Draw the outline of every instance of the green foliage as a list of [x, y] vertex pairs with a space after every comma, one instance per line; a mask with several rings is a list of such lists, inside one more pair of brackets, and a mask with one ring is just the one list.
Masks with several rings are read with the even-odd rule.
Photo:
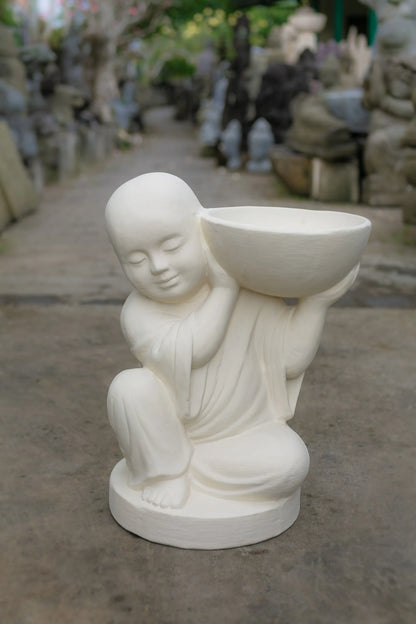
[[160, 73], [160, 80], [163, 82], [173, 80], [182, 79], [190, 77], [194, 74], [195, 69], [195, 65], [190, 62], [183, 56], [176, 55], [172, 57], [165, 61], [165, 62]]
[[0, 0], [0, 22], [6, 25], [11, 26], [17, 25], [14, 17], [12, 7], [12, 3], [8, 0]]
[[170, 33], [169, 36], [156, 34], [145, 42], [142, 56], [138, 64], [139, 80], [142, 85], [157, 84], [161, 79], [176, 78], [181, 76], [186, 77], [193, 74], [194, 70], [194, 57], [184, 45], [182, 40]]
[[54, 29], [49, 33], [48, 42], [50, 46], [53, 51], [57, 51], [61, 48], [62, 42], [65, 36], [65, 31], [63, 27], [59, 27], [61, 28], [56, 28]]
[[[232, 57], [233, 28], [242, 12], [230, 9], [236, 5], [235, 0], [213, 0], [208, 2], [204, 0], [174, 0], [172, 7], [166, 13], [158, 32], [144, 40], [145, 52], [140, 63], [140, 71], [142, 82], [149, 83], [159, 80], [161, 76], [180, 77], [188, 77], [192, 74], [196, 65], [198, 56], [205, 46], [207, 41], [211, 41], [217, 50], [221, 47], [225, 51], [227, 59]], [[251, 30], [251, 45], [264, 46], [272, 26], [284, 23], [290, 15], [299, 5], [298, 0], [285, 0], [280, 2], [276, 2], [271, 6], [251, 6], [245, 12], [250, 20]]]
[[166, 12], [172, 21], [173, 27], [179, 27], [188, 22], [193, 20], [195, 15], [203, 13], [206, 8], [214, 10], [222, 9], [227, 15], [231, 10], [232, 1], [228, 0], [173, 0], [172, 5]]
[[271, 28], [275, 25], [281, 25], [286, 22], [288, 18], [298, 7], [298, 2], [285, 2], [268, 7], [262, 6], [254, 6], [248, 9], [246, 13], [250, 21], [251, 29], [251, 43], [254, 45], [264, 46]]

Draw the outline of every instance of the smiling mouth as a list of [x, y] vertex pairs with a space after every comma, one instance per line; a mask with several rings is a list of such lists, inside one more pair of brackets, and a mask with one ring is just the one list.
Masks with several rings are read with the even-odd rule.
[[178, 281], [179, 276], [178, 275], [174, 275], [174, 276], [167, 279], [158, 281], [157, 284], [161, 289], [168, 289], [176, 285]]

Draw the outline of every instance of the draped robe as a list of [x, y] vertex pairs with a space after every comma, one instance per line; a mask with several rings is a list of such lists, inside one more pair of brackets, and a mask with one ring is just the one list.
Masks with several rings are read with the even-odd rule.
[[220, 496], [251, 496], [258, 492], [267, 493], [277, 487], [284, 493], [293, 491], [303, 479], [308, 469], [308, 454], [302, 440], [285, 424], [293, 415], [303, 376], [287, 380], [284, 359], [284, 335], [293, 310], [281, 300], [241, 289], [221, 346], [209, 362], [199, 368], [192, 368], [192, 333], [185, 319], [201, 304], [193, 302], [181, 305], [159, 304], [133, 292], [127, 300], [122, 312], [122, 328], [134, 355], [144, 367], [138, 374], [147, 371], [149, 383], [163, 386], [166, 397], [158, 406], [155, 401], [143, 401], [135, 392], [134, 375], [122, 392], [110, 391], [109, 406], [110, 420], [114, 428], [128, 427], [129, 450], [124, 452], [132, 475], [131, 484], [137, 487], [151, 478], [176, 476], [188, 469], [198, 487]]

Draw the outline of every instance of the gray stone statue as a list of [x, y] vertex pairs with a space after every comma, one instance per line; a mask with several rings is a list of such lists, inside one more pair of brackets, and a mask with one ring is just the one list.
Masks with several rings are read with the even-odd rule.
[[198, 138], [202, 156], [203, 154], [211, 155], [212, 151], [216, 146], [219, 140], [221, 133], [222, 108], [216, 106], [215, 102], [211, 100], [206, 105], [203, 115], [203, 121], [200, 128]]
[[413, 116], [413, 107], [411, 97], [412, 92], [416, 84], [416, 55], [387, 58], [377, 57], [373, 62], [372, 67], [364, 88], [364, 105], [372, 111], [371, 117], [370, 132], [365, 146], [364, 157], [365, 169], [367, 176], [364, 182], [364, 200], [371, 205], [400, 205], [405, 186], [405, 181], [401, 172], [401, 163], [403, 156], [402, 140], [409, 123]]
[[221, 135], [221, 141], [220, 148], [227, 160], [227, 168], [231, 170], [238, 170], [241, 166], [240, 150], [242, 139], [242, 129], [241, 124], [237, 119], [233, 119], [229, 123]]
[[341, 158], [349, 158], [355, 155], [357, 147], [351, 138], [351, 134], [345, 121], [336, 117], [331, 113], [326, 101], [327, 94], [340, 87], [341, 69], [338, 59], [333, 55], [327, 55], [319, 69], [319, 76], [322, 86], [321, 91], [312, 95], [299, 96], [292, 104], [292, 111], [293, 123], [288, 132], [286, 138], [287, 145], [296, 151], [312, 156], [317, 156], [326, 160], [337, 160]]
[[[404, 155], [402, 168], [402, 172], [406, 181], [406, 188], [403, 197], [403, 222], [410, 225], [416, 225], [416, 112], [415, 113], [412, 120], [408, 126], [402, 139], [402, 145], [404, 149]], [[416, 111], [416, 86], [412, 93], [412, 99], [415, 111]]]
[[25, 69], [23, 63], [19, 60], [18, 49], [15, 43], [11, 29], [0, 23], [0, 77], [20, 92], [26, 99], [27, 95]]
[[413, 114], [411, 95], [416, 83], [416, 0], [361, 0], [376, 12], [379, 24], [376, 41], [376, 54], [364, 84], [364, 104], [371, 112], [370, 133], [365, 147], [364, 160], [366, 175], [363, 186], [363, 199], [371, 205], [401, 205], [406, 183], [402, 170], [403, 156], [402, 140]]
[[270, 150], [274, 143], [274, 136], [270, 124], [264, 119], [260, 117], [253, 125], [248, 135], [248, 141], [249, 159], [246, 167], [248, 171], [255, 172], [268, 172], [272, 170], [272, 165], [269, 156]]
[[416, 0], [360, 0], [362, 4], [365, 4], [374, 10], [377, 16], [378, 24], [377, 34], [375, 43], [376, 47], [377, 55], [389, 56], [395, 56], [399, 54], [412, 55], [416, 54]]

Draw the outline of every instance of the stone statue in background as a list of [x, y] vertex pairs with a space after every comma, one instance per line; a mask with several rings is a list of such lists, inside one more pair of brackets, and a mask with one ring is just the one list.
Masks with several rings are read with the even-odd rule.
[[378, 23], [377, 34], [375, 43], [377, 55], [388, 56], [386, 57], [401, 55], [412, 55], [416, 54], [416, 0], [360, 0], [361, 3], [367, 5], [376, 12]]
[[25, 67], [19, 57], [19, 52], [13, 37], [12, 30], [0, 23], [0, 119], [6, 121], [10, 129], [13, 139], [21, 157], [31, 176], [37, 190], [40, 191], [42, 187], [42, 179], [38, 154], [38, 143], [33, 120], [29, 115], [36, 98], [31, 99], [32, 93], [28, 93]]
[[285, 61], [284, 53], [283, 49], [282, 32], [280, 26], [275, 25], [271, 29], [269, 34], [267, 40], [265, 47], [265, 52], [268, 66], [272, 65], [276, 63], [284, 63]]
[[288, 19], [281, 29], [281, 34], [282, 44], [285, 62], [291, 64], [295, 64], [299, 59], [302, 52], [307, 49], [316, 52], [317, 48], [317, 38], [319, 33], [324, 29], [327, 19], [326, 15], [314, 11], [311, 7], [303, 6], [294, 12]]
[[196, 67], [194, 78], [194, 87], [197, 91], [199, 99], [203, 101], [207, 99], [212, 95], [215, 79], [215, 73], [218, 66], [219, 60], [212, 41], [207, 40], [204, 48], [197, 58]]
[[242, 131], [241, 124], [236, 118], [235, 120], [230, 121], [225, 130], [221, 134], [220, 149], [224, 157], [225, 155], [227, 168], [231, 170], [238, 170], [241, 166], [241, 160], [240, 151], [242, 143]]
[[362, 34], [358, 34], [358, 30], [355, 26], [351, 26], [348, 31], [347, 38], [339, 43], [340, 59], [342, 71], [341, 82], [344, 88], [355, 88], [362, 87], [365, 78], [370, 66], [372, 58], [372, 48], [368, 45], [366, 36]]
[[261, 118], [254, 123], [249, 132], [248, 137], [248, 143], [249, 159], [246, 166], [247, 170], [253, 172], [268, 172], [272, 170], [272, 164], [269, 156], [270, 150], [274, 143], [274, 136], [270, 125], [265, 119]]
[[[151, 173], [132, 179], [115, 191], [106, 207], [106, 220], [109, 237], [133, 290], [124, 305], [121, 317], [122, 330], [140, 366], [120, 373], [111, 384], [108, 395], [108, 415], [125, 459], [114, 468], [110, 483], [110, 508], [120, 525], [148, 539], [182, 547], [217, 548], [253, 543], [280, 533], [294, 523], [299, 510], [299, 488], [308, 471], [309, 459], [305, 444], [287, 424], [295, 408], [303, 376], [317, 351], [327, 309], [354, 283], [359, 257], [369, 235], [369, 221], [356, 216], [324, 212], [324, 220], [314, 211], [253, 207], [203, 210], [192, 190], [181, 180], [167, 173]], [[297, 255], [302, 265], [284, 267], [285, 254], [294, 247], [290, 232], [303, 252]], [[302, 298], [291, 308], [279, 297], [296, 293]], [[316, 236], [324, 239], [316, 246]]]
[[363, 186], [364, 200], [371, 205], [401, 205], [406, 183], [402, 173], [403, 150], [401, 143], [408, 124], [413, 115], [411, 96], [415, 84], [416, 72], [416, 0], [361, 0], [376, 12], [379, 24], [375, 44], [376, 54], [364, 83], [364, 104], [371, 112], [370, 133], [365, 147], [364, 160], [366, 175]]
[[242, 15], [238, 20], [234, 28], [233, 46], [235, 54], [227, 73], [228, 82], [224, 106], [222, 122], [222, 128], [226, 128], [231, 120], [238, 120], [241, 124], [243, 148], [245, 148], [247, 134], [250, 97], [246, 80], [246, 74], [250, 65], [250, 55], [251, 49], [249, 40], [250, 32], [250, 24], [247, 16]]
[[204, 106], [202, 117], [203, 117], [198, 136], [199, 143], [201, 150], [201, 155], [213, 155], [221, 134], [221, 130], [222, 108], [216, 106], [214, 101], [212, 100]]
[[0, 78], [9, 84], [18, 91], [26, 98], [27, 97], [26, 80], [26, 75], [24, 66], [19, 58], [18, 49], [13, 36], [12, 30], [8, 27], [0, 23]]
[[402, 141], [402, 146], [404, 150], [402, 165], [402, 173], [406, 181], [406, 188], [402, 199], [403, 205], [403, 222], [410, 225], [416, 225], [416, 86], [412, 93], [412, 98], [414, 109], [414, 115], [403, 136]]
[[262, 117], [268, 121], [272, 128], [275, 142], [280, 143], [284, 142], [287, 131], [291, 124], [292, 118], [290, 106], [295, 97], [301, 93], [307, 93], [309, 90], [309, 74], [303, 70], [301, 65], [275, 64], [268, 67], [263, 76], [259, 93], [256, 100], [256, 117]]
[[228, 84], [227, 78], [223, 75], [219, 69], [213, 86], [212, 97], [204, 101], [200, 107], [198, 114], [200, 125], [198, 136], [201, 156], [214, 156], [219, 142], [222, 129], [222, 120], [225, 101]]
[[301, 95], [293, 102], [291, 110], [293, 119], [293, 123], [287, 133], [286, 138], [286, 144], [296, 151], [312, 156], [318, 156], [326, 160], [336, 160], [342, 158], [349, 158], [355, 155], [357, 147], [351, 139], [351, 134], [345, 121], [334, 116], [330, 111], [324, 96], [333, 89], [339, 88], [341, 77], [341, 69], [340, 62], [334, 54], [328, 54], [320, 65], [319, 72], [322, 88], [320, 92], [313, 94]]
[[85, 65], [89, 52], [88, 45], [84, 39], [85, 22], [85, 18], [83, 14], [80, 10], [75, 10], [68, 32], [63, 39], [59, 53], [59, 61], [61, 76], [61, 82], [66, 85], [69, 85], [81, 92], [84, 98], [90, 98], [91, 91], [86, 78]]
[[55, 53], [45, 44], [32, 44], [21, 47], [20, 51], [20, 57], [25, 66], [27, 78], [29, 112], [34, 113], [40, 111], [45, 110], [46, 104], [42, 91], [43, 81], [43, 77], [46, 71], [51, 67], [56, 67], [55, 63], [56, 57]]
[[375, 57], [370, 72], [364, 86], [364, 104], [371, 112], [370, 132], [365, 146], [364, 157], [365, 169], [367, 176], [364, 182], [364, 200], [371, 205], [400, 205], [405, 186], [405, 182], [401, 171], [401, 164], [403, 156], [402, 140], [409, 123], [413, 116], [412, 92], [416, 84], [416, 55], [387, 58]]

